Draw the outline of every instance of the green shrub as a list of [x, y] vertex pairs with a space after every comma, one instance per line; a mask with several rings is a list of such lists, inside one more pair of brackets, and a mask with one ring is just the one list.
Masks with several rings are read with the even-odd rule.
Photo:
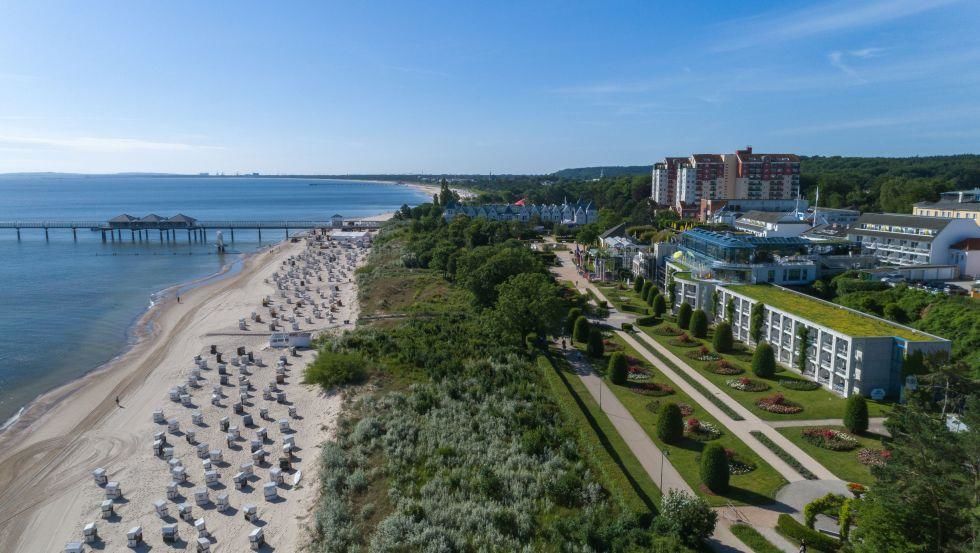
[[579, 317], [583, 316], [582, 310], [576, 307], [570, 309], [566, 317], [564, 325], [564, 334], [570, 336], [572, 335], [575, 329], [575, 325]]
[[677, 321], [678, 327], [685, 330], [689, 328], [689, 326], [692, 314], [692, 307], [687, 302], [683, 302], [680, 306], [677, 313]]
[[623, 385], [627, 383], [628, 367], [627, 357], [621, 352], [615, 352], [610, 355], [607, 367], [612, 383], [619, 385]]
[[645, 281], [640, 291], [640, 297], [645, 300], [649, 296], [650, 292], [653, 288], [653, 283], [649, 281]]
[[589, 332], [586, 350], [587, 355], [597, 359], [602, 358], [604, 351], [603, 337], [600, 329], [594, 326], [589, 330]]
[[733, 298], [729, 298], [726, 303], [725, 316], [725, 320], [730, 324], [734, 323], [733, 322], [735, 311], [735, 304]]
[[633, 284], [633, 288], [634, 292], [639, 293], [643, 290], [643, 288], [646, 283], [645, 279], [641, 276], [637, 276]]
[[635, 329], [634, 328], [633, 324], [625, 322], [621, 324], [621, 330], [625, 331], [626, 332], [631, 332]]
[[668, 403], [662, 407], [657, 423], [657, 435], [663, 442], [671, 444], [678, 442], [683, 436], [683, 417], [679, 408], [676, 403]]
[[655, 325], [658, 319], [653, 316], [643, 316], [645, 317], [640, 317], [635, 320], [636, 324], [640, 326], [650, 326]]
[[731, 525], [730, 529], [735, 536], [746, 545], [755, 553], [782, 553], [782, 550], [777, 547], [770, 542], [754, 528], [744, 523], [737, 523]]
[[760, 341], [762, 332], [763, 322], [764, 304], [760, 303], [757, 303], [752, 306], [750, 314], [750, 336], [753, 341], [757, 343]]
[[839, 512], [846, 498], [840, 494], [829, 493], [804, 505], [804, 525], [813, 530], [817, 514], [824, 514], [830, 516], [836, 516]]
[[713, 341], [713, 346], [716, 352], [721, 353], [728, 353], [732, 351], [734, 343], [731, 325], [727, 322], [722, 321], [716, 325]]
[[861, 394], [854, 394], [848, 398], [843, 419], [844, 425], [850, 432], [860, 434], [867, 431], [869, 423], [869, 414], [866, 400]]
[[314, 359], [307, 367], [304, 372], [304, 382], [308, 384], [317, 384], [326, 389], [346, 384], [356, 384], [364, 381], [367, 375], [365, 367], [366, 363], [362, 355], [355, 353], [348, 353], [325, 350], [319, 350]]
[[700, 477], [705, 486], [713, 492], [721, 494], [727, 492], [730, 478], [728, 460], [725, 450], [721, 445], [712, 443], [706, 446], [702, 452], [700, 464]]
[[658, 294], [654, 299], [652, 305], [654, 316], [658, 318], [662, 317], [666, 310], [666, 302], [663, 295]]
[[804, 540], [810, 551], [818, 551], [826, 553], [836, 553], [839, 549], [841, 545], [839, 541], [820, 532], [811, 529], [801, 524], [790, 515], [785, 513], [778, 516], [776, 529], [779, 533], [797, 544]]
[[661, 517], [657, 520], [666, 526], [665, 533], [671, 533], [677, 535], [683, 543], [696, 550], [701, 550], [704, 546], [704, 540], [711, 536], [717, 523], [717, 513], [711, 509], [705, 500], [680, 490], [671, 489], [663, 497], [661, 501]]
[[525, 337], [525, 344], [528, 349], [532, 350], [539, 346], [539, 334], [532, 332]]
[[775, 374], [776, 365], [774, 351], [771, 345], [766, 342], [761, 342], [756, 348], [753, 354], [752, 363], [752, 369], [754, 374], [761, 378], [772, 378]]
[[580, 315], [575, 321], [573, 333], [573, 340], [577, 342], [584, 343], [588, 341], [591, 326], [588, 320], [585, 316]]
[[692, 313], [690, 323], [690, 330], [692, 335], [696, 338], [704, 338], [707, 336], [708, 328], [708, 321], [707, 314], [701, 309], [697, 309]]
[[655, 302], [657, 297], [662, 294], [658, 288], [654, 287], [649, 294], [645, 299], [648, 306], [653, 306], [654, 302]]

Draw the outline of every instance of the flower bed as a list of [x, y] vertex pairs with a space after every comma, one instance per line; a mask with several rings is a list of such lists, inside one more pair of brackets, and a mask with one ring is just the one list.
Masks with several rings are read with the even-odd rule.
[[857, 453], [857, 457], [860, 463], [869, 466], [882, 466], [891, 458], [891, 453], [887, 450], [868, 448], [863, 448]]
[[720, 356], [717, 354], [711, 351], [706, 347], [702, 346], [696, 350], [685, 353], [690, 358], [698, 361], [707, 362], [712, 362], [720, 360]]
[[729, 376], [742, 374], [746, 371], [724, 359], [705, 365], [705, 370], [717, 374]]
[[779, 414], [795, 414], [803, 411], [803, 407], [800, 405], [787, 399], [781, 393], [777, 393], [770, 396], [764, 397], [756, 401], [756, 406], [768, 412]]
[[642, 383], [629, 383], [629, 389], [638, 394], [657, 397], [669, 395], [674, 393], [673, 388], [668, 385], [655, 383], [656, 382], [644, 382]]
[[652, 379], [652, 373], [648, 370], [641, 366], [635, 365], [630, 365], [628, 368], [627, 380], [635, 382], [646, 381]]
[[820, 388], [820, 384], [814, 381], [808, 380], [784, 379], [779, 380], [779, 384], [784, 387], [792, 390], [803, 391], [811, 391]]
[[664, 336], [677, 336], [684, 333], [683, 331], [676, 327], [668, 324], [663, 324], [652, 329], [653, 333]]
[[669, 344], [679, 347], [692, 347], [697, 346], [701, 343], [690, 336], [684, 331], [675, 338], [668, 340]]
[[612, 340], [608, 339], [603, 339], [604, 352], [621, 351], [623, 348], [618, 343]]
[[802, 430], [802, 436], [805, 441], [822, 448], [834, 451], [849, 451], [855, 449], [859, 444], [856, 438], [846, 432], [828, 428], [807, 428]]
[[740, 458], [734, 450], [726, 448], [725, 452], [728, 459], [729, 469], [730, 475], [743, 475], [754, 471], [757, 467], [753, 464]]
[[721, 437], [722, 433], [716, 426], [708, 422], [702, 421], [694, 417], [690, 417], [685, 423], [684, 433], [685, 437], [699, 441], [709, 441]]
[[769, 389], [769, 385], [763, 382], [745, 377], [740, 377], [727, 380], [726, 383], [729, 387], [740, 391], [751, 392], [761, 392]]

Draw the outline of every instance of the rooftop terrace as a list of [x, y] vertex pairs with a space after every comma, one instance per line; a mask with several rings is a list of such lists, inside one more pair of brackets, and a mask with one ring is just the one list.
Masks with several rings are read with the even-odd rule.
[[769, 285], [731, 285], [726, 288], [775, 308], [803, 317], [815, 323], [848, 335], [859, 337], [892, 336], [903, 338], [910, 341], [933, 341], [937, 338], [932, 335], [895, 324], [799, 293]]

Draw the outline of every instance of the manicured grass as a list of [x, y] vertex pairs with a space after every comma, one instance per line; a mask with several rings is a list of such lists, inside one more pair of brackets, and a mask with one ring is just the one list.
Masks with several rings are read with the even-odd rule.
[[782, 550], [777, 547], [770, 542], [761, 534], [751, 526], [744, 524], [733, 524], [730, 528], [733, 534], [737, 537], [755, 553], [782, 553]]
[[538, 356], [537, 365], [561, 409], [572, 426], [572, 432], [579, 436], [580, 447], [586, 452], [600, 475], [605, 486], [627, 507], [635, 512], [655, 513], [661, 497], [660, 491], [605, 414], [601, 411], [582, 381], [567, 368], [567, 364], [559, 354], [553, 357], [554, 364], [544, 355]]
[[[857, 458], [858, 451], [865, 447], [876, 449], [882, 449], [880, 438], [874, 435], [856, 436], [861, 445], [856, 449], [849, 451], [833, 451], [811, 444], [803, 439], [802, 434], [803, 429], [814, 427], [788, 427], [776, 429], [782, 434], [824, 466], [840, 479], [869, 485], [875, 482], [869, 467], [860, 463]], [[829, 428], [846, 431], [842, 426], [823, 426], [819, 428]]]
[[[782, 476], [760, 458], [743, 442], [659, 372], [634, 349], [617, 336], [613, 334], [610, 339], [628, 355], [638, 360], [643, 367], [654, 375], [652, 381], [673, 386], [676, 393], [667, 396], [653, 397], [642, 395], [630, 390], [628, 386], [615, 385], [604, 375], [607, 385], [644, 429], [648, 435], [661, 449], [666, 446], [669, 451], [669, 460], [692, 488], [714, 506], [720, 506], [728, 503], [757, 505], [772, 502], [776, 491], [787, 483]], [[661, 405], [668, 402], [685, 403], [694, 407], [693, 417], [712, 424], [723, 431], [722, 437], [711, 442], [702, 442], [685, 438], [679, 444], [664, 444], [658, 437], [656, 431], [657, 414], [647, 408], [652, 401], [659, 401]], [[717, 443], [736, 452], [740, 459], [754, 464], [757, 468], [748, 474], [731, 476], [731, 490], [723, 496], [707, 493], [702, 488], [699, 473], [700, 453], [707, 443]], [[605, 369], [610, 351], [603, 360], [593, 362], [596, 367]]]

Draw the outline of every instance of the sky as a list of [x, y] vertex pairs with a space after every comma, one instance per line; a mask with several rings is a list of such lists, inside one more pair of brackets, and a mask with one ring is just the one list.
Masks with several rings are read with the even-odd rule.
[[980, 152], [980, 3], [975, 0], [716, 1], [447, 1], [187, 2], [10, 0], [0, 3], [0, 172], [40, 171], [97, 172], [426, 173], [549, 173], [566, 167], [649, 164], [668, 155], [732, 151], [750, 144], [758, 151], [810, 155], [907, 156]]

